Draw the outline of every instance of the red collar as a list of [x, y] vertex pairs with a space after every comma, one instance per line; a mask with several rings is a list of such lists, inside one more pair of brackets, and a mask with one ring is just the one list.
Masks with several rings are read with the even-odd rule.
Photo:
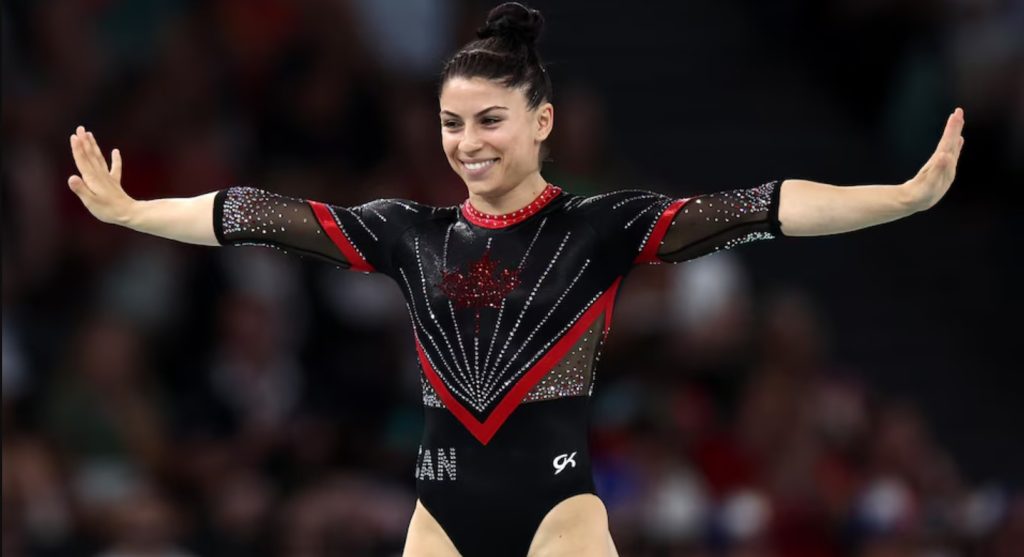
[[516, 211], [498, 215], [484, 213], [471, 206], [468, 197], [461, 205], [461, 211], [464, 217], [472, 223], [487, 228], [503, 228], [523, 221], [535, 214], [561, 193], [561, 188], [548, 183], [545, 189], [532, 201], [526, 206]]

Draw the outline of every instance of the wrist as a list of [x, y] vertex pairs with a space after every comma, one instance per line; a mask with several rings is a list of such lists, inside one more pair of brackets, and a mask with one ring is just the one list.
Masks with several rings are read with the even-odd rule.
[[914, 179], [910, 179], [902, 184], [895, 186], [896, 196], [897, 201], [901, 207], [903, 207], [907, 214], [915, 213], [925, 209], [922, 205], [922, 201], [917, 193], [919, 189]]
[[133, 229], [137, 227], [139, 219], [139, 215], [143, 207], [144, 201], [139, 201], [128, 197], [128, 200], [123, 204], [123, 208], [116, 213], [115, 218], [115, 224]]

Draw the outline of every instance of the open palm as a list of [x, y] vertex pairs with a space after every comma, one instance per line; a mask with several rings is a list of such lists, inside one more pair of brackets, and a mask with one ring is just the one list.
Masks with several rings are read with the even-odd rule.
[[88, 210], [98, 219], [106, 223], [120, 223], [128, 212], [128, 208], [134, 200], [127, 195], [121, 185], [122, 162], [119, 150], [113, 149], [111, 156], [111, 163], [109, 167], [92, 133], [86, 131], [84, 127], [78, 126], [76, 133], [70, 136], [72, 154], [80, 175], [71, 175], [68, 180], [69, 187], [80, 199]]
[[964, 140], [961, 134], [964, 126], [964, 114], [962, 108], [957, 108], [948, 118], [943, 134], [935, 151], [915, 176], [905, 184], [909, 194], [910, 203], [918, 211], [929, 209], [937, 203], [945, 194], [954, 180], [957, 164]]

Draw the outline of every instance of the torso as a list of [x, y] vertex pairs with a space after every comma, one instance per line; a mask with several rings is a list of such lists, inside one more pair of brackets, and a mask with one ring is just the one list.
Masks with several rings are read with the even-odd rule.
[[233, 188], [214, 199], [219, 242], [266, 244], [340, 262], [356, 271], [384, 273], [398, 283], [409, 309], [421, 379], [425, 421], [415, 472], [419, 500], [410, 527], [406, 554], [517, 557], [525, 555], [614, 555], [605, 508], [596, 495], [587, 440], [591, 397], [601, 347], [609, 332], [616, 294], [624, 277], [636, 264], [681, 260], [753, 240], [770, 238], [777, 229], [778, 188], [769, 185], [697, 198], [692, 203], [644, 190], [623, 190], [585, 198], [550, 187], [525, 209], [505, 218], [481, 216], [467, 206], [432, 207], [401, 199], [377, 200], [351, 208], [285, 198], [252, 188]]
[[587, 438], [591, 394], [597, 357], [607, 333], [617, 288], [630, 261], [615, 265], [576, 196], [554, 193], [527, 213], [507, 222], [483, 220], [463, 208], [443, 209], [405, 231], [392, 252], [391, 273], [402, 288], [409, 310], [422, 377], [425, 424], [415, 472], [422, 516], [431, 516], [446, 536], [424, 534], [444, 547], [447, 542], [466, 555], [520, 556], [554, 546], [576, 545], [607, 539], [607, 515], [595, 494]]

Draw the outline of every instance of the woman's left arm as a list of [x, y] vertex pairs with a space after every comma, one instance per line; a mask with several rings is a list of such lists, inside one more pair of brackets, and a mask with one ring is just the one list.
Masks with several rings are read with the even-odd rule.
[[958, 107], [948, 118], [944, 132], [934, 153], [913, 178], [899, 185], [838, 186], [797, 179], [785, 180], [781, 187], [779, 203], [779, 219], [784, 236], [815, 236], [842, 233], [893, 221], [934, 206], [948, 190], [954, 178], [957, 163], [964, 140], [961, 134], [964, 123], [963, 111]]

